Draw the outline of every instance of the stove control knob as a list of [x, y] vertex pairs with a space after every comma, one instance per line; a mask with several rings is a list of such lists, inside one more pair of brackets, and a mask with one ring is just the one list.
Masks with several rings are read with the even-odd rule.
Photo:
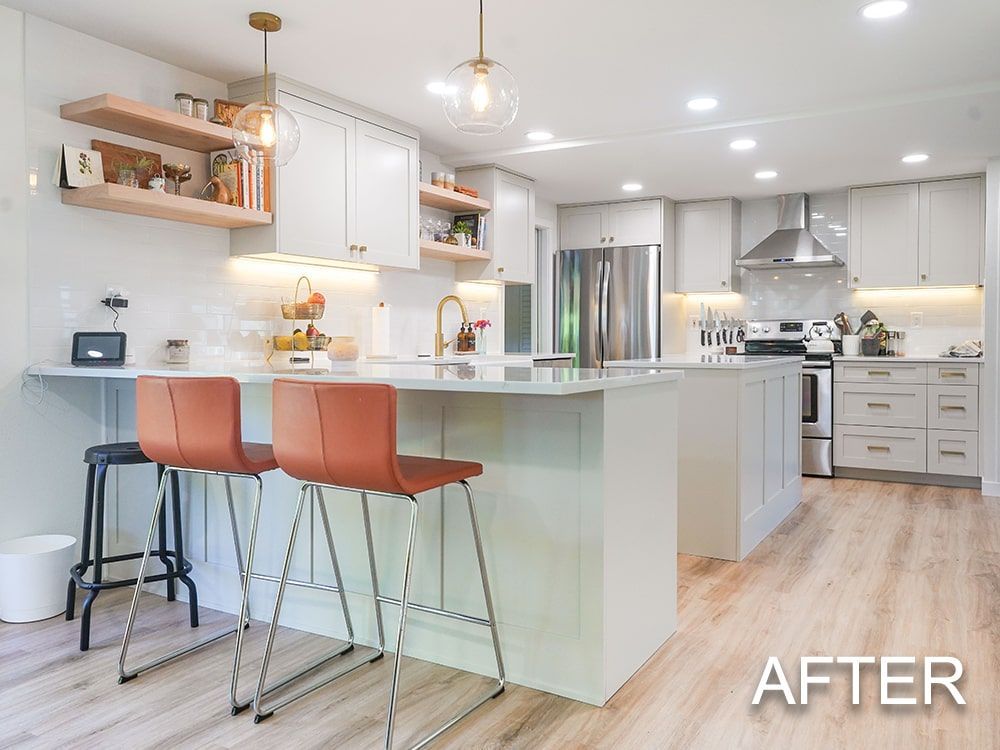
[[756, 333], [760, 330], [759, 329], [757, 325], [753, 325], [755, 326], [752, 326], [751, 331], [752, 333]]
[[764, 333], [766, 333], [770, 332], [770, 328], [769, 327], [765, 327], [763, 330]]

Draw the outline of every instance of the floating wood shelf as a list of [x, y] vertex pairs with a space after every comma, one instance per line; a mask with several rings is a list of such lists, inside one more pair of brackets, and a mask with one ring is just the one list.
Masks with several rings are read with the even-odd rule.
[[425, 206], [453, 212], [488, 212], [491, 208], [490, 202], [480, 198], [474, 198], [452, 190], [448, 190], [422, 181], [419, 185], [419, 203]]
[[491, 255], [487, 252], [482, 252], [473, 248], [456, 246], [447, 243], [427, 240], [420, 240], [420, 256], [451, 261], [490, 261]]
[[207, 153], [212, 151], [233, 148], [232, 129], [172, 111], [112, 94], [106, 93], [90, 98], [65, 104], [60, 107], [60, 114], [62, 118], [141, 138], [195, 151]]
[[63, 204], [158, 218], [223, 228], [236, 228], [271, 224], [272, 216], [268, 213], [209, 201], [109, 183], [74, 189], [64, 189], [61, 194]]

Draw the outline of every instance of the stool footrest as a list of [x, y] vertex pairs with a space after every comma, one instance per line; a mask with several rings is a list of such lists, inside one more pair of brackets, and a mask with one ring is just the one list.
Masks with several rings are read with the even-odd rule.
[[[452, 611], [412, 602], [408, 602], [407, 608], [414, 610], [437, 615], [465, 622], [476, 624], [487, 627], [492, 626], [488, 619], [463, 613]], [[379, 595], [378, 602], [399, 606], [401, 603], [399, 599], [394, 598], [383, 595]]]
[[227, 636], [238, 633], [239, 627], [234, 627], [216, 632], [190, 645], [177, 649], [126, 672], [120, 674], [120, 683], [129, 680], [143, 672], [161, 665], [174, 659], [209, 645]]
[[[70, 574], [77, 587], [84, 590], [98, 590], [111, 589], [128, 586], [133, 586], [137, 583], [137, 579], [133, 578], [102, 582], [88, 582], [83, 577], [87, 569], [95, 566], [95, 561], [91, 559], [85, 563], [75, 563], [70, 570]], [[181, 568], [168, 573], [149, 575], [144, 577], [144, 583], [150, 583], [182, 578], [186, 576], [193, 571], [193, 565], [185, 559], [184, 564]], [[120, 562], [143, 558], [143, 552], [116, 555], [102, 558], [102, 564]], [[158, 557], [162, 555], [177, 559], [177, 553], [171, 550], [153, 552]]]

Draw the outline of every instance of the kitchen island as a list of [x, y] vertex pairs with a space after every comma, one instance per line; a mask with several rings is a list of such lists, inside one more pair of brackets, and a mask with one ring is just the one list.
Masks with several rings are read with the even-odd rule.
[[607, 367], [683, 370], [679, 416], [680, 440], [678, 462], [678, 548], [681, 553], [741, 561], [786, 518], [801, 500], [801, 356], [776, 356], [679, 354], [650, 359], [605, 362]]
[[[388, 383], [399, 388], [399, 450], [404, 453], [480, 461], [485, 473], [473, 480], [509, 681], [602, 706], [676, 629], [677, 417], [680, 372], [457, 365], [352, 364], [346, 369], [221, 364], [104, 369], [57, 365], [32, 367], [28, 373], [44, 378], [86, 378], [105, 393], [104, 440], [135, 440], [135, 379], [138, 375], [233, 376], [242, 383], [244, 439], [270, 441], [271, 383], [277, 376], [355, 383]], [[420, 495], [421, 508], [412, 600], [481, 615], [485, 611], [460, 487]], [[222, 479], [183, 475], [188, 544], [203, 605], [236, 613], [238, 588]], [[375, 644], [361, 512], [356, 494], [326, 492], [358, 642]], [[482, 628], [413, 612], [408, 625], [406, 651], [411, 656], [485, 674], [493, 670], [491, 646]], [[142, 548], [156, 482], [152, 467], [130, 467], [109, 484], [111, 554]], [[277, 470], [265, 476], [255, 572], [275, 575], [280, 569], [298, 484]], [[402, 504], [372, 498], [372, 519], [381, 586], [390, 596], [399, 591], [408, 513]], [[290, 587], [282, 613], [282, 624], [339, 638], [345, 635], [336, 595]], [[292, 577], [323, 582], [333, 581], [318, 513], [301, 524], [313, 542], [297, 545]], [[261, 582], [252, 588], [253, 619], [269, 619], [274, 586]], [[248, 528], [250, 489], [235, 482], [242, 531]], [[395, 613], [386, 607], [387, 624], [395, 623]]]

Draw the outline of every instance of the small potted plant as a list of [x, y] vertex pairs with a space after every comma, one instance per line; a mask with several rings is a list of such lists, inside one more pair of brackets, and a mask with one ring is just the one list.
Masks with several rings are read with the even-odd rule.
[[471, 247], [471, 228], [467, 222], [463, 221], [457, 221], [452, 228], [452, 235], [456, 238], [458, 246], [465, 247]]
[[155, 161], [137, 151], [133, 159], [116, 161], [113, 165], [116, 171], [118, 184], [137, 188], [154, 176]]
[[881, 354], [884, 347], [887, 336], [885, 326], [880, 320], [874, 319], [864, 325], [861, 332], [861, 352], [863, 356], [877, 356]]
[[491, 327], [491, 321], [487, 319], [478, 319], [472, 325], [476, 332], [476, 351], [481, 354], [486, 354], [486, 349], [485, 332], [486, 328]]

